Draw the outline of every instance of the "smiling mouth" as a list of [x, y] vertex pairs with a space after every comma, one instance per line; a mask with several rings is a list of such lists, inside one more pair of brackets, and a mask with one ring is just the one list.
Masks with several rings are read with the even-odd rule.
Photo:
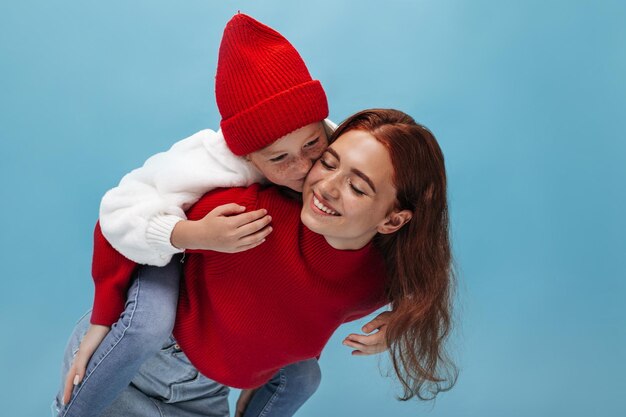
[[325, 205], [317, 198], [315, 194], [313, 194], [313, 199], [312, 197], [313, 205], [321, 211], [327, 214], [335, 216], [340, 216], [340, 214], [336, 211], [330, 208]]

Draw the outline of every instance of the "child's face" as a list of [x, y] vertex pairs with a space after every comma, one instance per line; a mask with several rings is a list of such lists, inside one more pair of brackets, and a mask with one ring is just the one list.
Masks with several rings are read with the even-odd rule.
[[303, 127], [279, 139], [270, 145], [258, 151], [251, 153], [247, 157], [267, 179], [273, 183], [291, 188], [295, 191], [302, 192], [304, 180], [312, 166], [322, 154], [328, 146], [328, 139], [322, 122], [316, 122]]

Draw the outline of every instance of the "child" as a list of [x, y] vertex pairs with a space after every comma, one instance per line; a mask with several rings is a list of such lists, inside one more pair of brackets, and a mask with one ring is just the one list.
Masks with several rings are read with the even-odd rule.
[[203, 130], [177, 143], [167, 152], [156, 155], [147, 160], [144, 166], [126, 175], [117, 187], [107, 192], [102, 201], [99, 227], [112, 246], [129, 259], [138, 263], [162, 266], [169, 264], [155, 281], [137, 275], [133, 291], [129, 291], [126, 306], [98, 300], [117, 300], [119, 294], [128, 290], [127, 286], [113, 282], [99, 284], [91, 316], [91, 324], [66, 378], [60, 415], [99, 415], [129, 383], [141, 363], [161, 348], [171, 333], [176, 309], [179, 268], [171, 259], [173, 255], [188, 249], [207, 249], [225, 252], [243, 251], [258, 246], [271, 231], [271, 217], [263, 210], [242, 214], [243, 207], [231, 204], [218, 207], [199, 221], [187, 221], [183, 212], [211, 188], [246, 186], [266, 179], [300, 192], [306, 174], [328, 145], [328, 135], [335, 126], [326, 120], [328, 109], [325, 93], [319, 81], [313, 80], [300, 56], [290, 43], [276, 31], [243, 14], [237, 14], [227, 24], [220, 47], [216, 81], [216, 99], [222, 118], [219, 131]]

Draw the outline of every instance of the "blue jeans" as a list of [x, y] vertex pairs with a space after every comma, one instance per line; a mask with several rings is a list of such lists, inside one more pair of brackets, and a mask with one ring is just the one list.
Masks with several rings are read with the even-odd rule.
[[[89, 326], [89, 316], [85, 315], [77, 324], [66, 348], [61, 375], [61, 388], [53, 404], [53, 412], [60, 417], [117, 416], [167, 416], [198, 417], [229, 416], [227, 399], [229, 388], [203, 376], [193, 367], [171, 336], [175, 317], [181, 266], [177, 256], [167, 266], [161, 268], [146, 266], [140, 267], [129, 291], [125, 310], [91, 358], [82, 382], [75, 388], [70, 401], [65, 407], [61, 405], [62, 389], [68, 369]], [[317, 359], [313, 359], [286, 366], [254, 394], [243, 417], [254, 417], [291, 416], [318, 388], [321, 376]]]

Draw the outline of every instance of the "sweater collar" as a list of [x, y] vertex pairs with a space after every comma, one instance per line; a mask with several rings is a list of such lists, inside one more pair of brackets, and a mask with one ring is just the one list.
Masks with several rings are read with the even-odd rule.
[[312, 231], [302, 224], [300, 233], [302, 234], [300, 240], [301, 244], [302, 255], [307, 265], [314, 273], [327, 278], [339, 277], [349, 275], [366, 266], [374, 266], [381, 259], [380, 254], [371, 241], [362, 248], [355, 250], [342, 250], [333, 248], [326, 240], [323, 236]]

